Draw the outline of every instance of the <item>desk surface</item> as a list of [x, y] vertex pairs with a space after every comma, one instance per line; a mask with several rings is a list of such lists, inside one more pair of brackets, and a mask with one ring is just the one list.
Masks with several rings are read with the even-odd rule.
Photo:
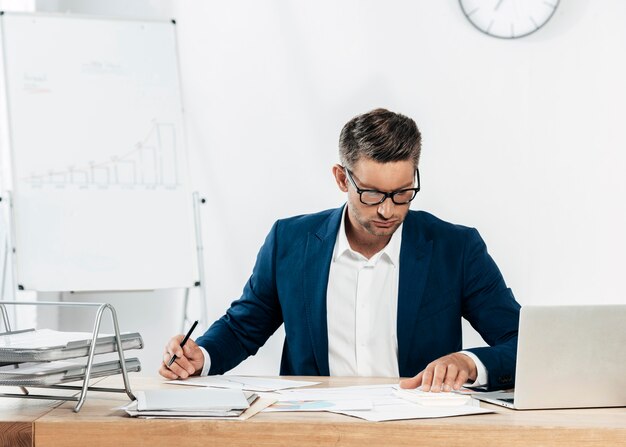
[[[329, 413], [261, 413], [244, 422], [217, 420], [151, 420], [128, 418], [123, 411], [113, 409], [128, 402], [123, 395], [112, 393], [90, 393], [80, 413], [72, 413], [73, 403], [45, 403], [8, 399], [4, 399], [0, 408], [0, 433], [8, 424], [19, 424], [21, 431], [31, 424], [35, 447], [59, 445], [70, 446], [96, 445], [100, 446], [139, 445], [161, 446], [184, 445], [185, 447], [219, 445], [238, 446], [248, 445], [347, 446], [379, 445], [398, 446], [448, 445], [481, 446], [574, 445], [607, 446], [626, 445], [626, 408], [558, 410], [518, 411], [482, 404], [497, 410], [496, 414], [478, 415], [450, 418], [373, 423], [351, 417]], [[364, 378], [306, 378], [305, 379], [322, 381], [324, 386], [340, 386], [385, 383], [390, 379]], [[159, 378], [131, 376], [131, 382], [134, 390], [166, 387]], [[99, 382], [98, 386], [119, 386], [119, 377], [112, 377]], [[9, 436], [0, 434], [3, 445], [29, 445], [25, 444], [5, 444]]]

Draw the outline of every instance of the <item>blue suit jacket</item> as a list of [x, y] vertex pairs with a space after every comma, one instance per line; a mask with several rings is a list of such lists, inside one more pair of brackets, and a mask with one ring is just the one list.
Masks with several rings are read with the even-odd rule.
[[[400, 255], [397, 321], [398, 361], [400, 375], [404, 377], [414, 376], [436, 358], [462, 349], [461, 317], [466, 318], [490, 346], [471, 349], [487, 367], [490, 389], [509, 388], [514, 384], [519, 307], [476, 230], [444, 222], [425, 212], [409, 211], [404, 222]], [[329, 375], [326, 292], [331, 259], [344, 207], [318, 213], [280, 220], [275, 223], [257, 257], [256, 264], [240, 298], [196, 341], [209, 352], [211, 360], [210, 374], [221, 374], [233, 368], [250, 355], [254, 355], [283, 322], [286, 334], [281, 363], [280, 375]]]

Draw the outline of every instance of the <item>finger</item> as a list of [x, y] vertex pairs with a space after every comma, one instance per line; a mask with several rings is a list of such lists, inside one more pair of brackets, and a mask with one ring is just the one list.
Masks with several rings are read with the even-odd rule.
[[454, 384], [459, 372], [459, 369], [456, 364], [452, 363], [447, 366], [447, 368], [443, 382], [443, 391], [448, 392], [452, 391]]
[[169, 369], [168, 369], [164, 363], [162, 363], [158, 371], [160, 375], [166, 378], [171, 380], [175, 380], [179, 377], [175, 374]]
[[433, 378], [434, 370], [434, 366], [433, 364], [429, 364], [425, 370], [423, 372], [421, 388], [421, 390], [426, 392], [431, 391], [432, 382]]
[[442, 389], [442, 384], [446, 373], [447, 367], [445, 363], [437, 363], [435, 366], [433, 376], [432, 384], [430, 390], [432, 392], [440, 392]]
[[400, 388], [407, 389], [412, 389], [416, 388], [420, 386], [422, 382], [423, 371], [419, 373], [419, 374], [412, 378], [401, 380], [399, 384]]
[[175, 363], [179, 365], [182, 368], [190, 375], [194, 373], [195, 371], [195, 367], [191, 364], [190, 359], [185, 354], [184, 356], [178, 357], [176, 358]]
[[467, 381], [469, 377], [469, 372], [463, 369], [459, 371], [459, 372], [453, 386], [455, 390], [459, 390]]
[[191, 346], [190, 347], [187, 343], [183, 348], [184, 356], [189, 359], [194, 360], [199, 358], [203, 358], [203, 356], [200, 350], [197, 345]]
[[163, 362], [164, 366], [173, 372], [174, 374], [183, 379], [187, 378], [190, 375], [187, 369], [183, 367], [180, 363], [181, 359], [178, 359], [169, 366], [170, 357], [166, 354], [163, 358]]
[[180, 347], [180, 342], [182, 342], [182, 338], [180, 338], [180, 334], [179, 336], [174, 337], [170, 340], [166, 346], [166, 353], [167, 351], [170, 355], [177, 355], [175, 356], [180, 357], [184, 356], [183, 348]]

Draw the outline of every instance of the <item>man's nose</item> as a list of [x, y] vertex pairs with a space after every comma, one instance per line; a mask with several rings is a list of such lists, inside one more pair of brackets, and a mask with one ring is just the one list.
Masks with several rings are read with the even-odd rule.
[[394, 204], [390, 197], [387, 197], [383, 202], [378, 205], [378, 207], [377, 212], [378, 210], [379, 215], [386, 219], [387, 219], [393, 216], [394, 208]]

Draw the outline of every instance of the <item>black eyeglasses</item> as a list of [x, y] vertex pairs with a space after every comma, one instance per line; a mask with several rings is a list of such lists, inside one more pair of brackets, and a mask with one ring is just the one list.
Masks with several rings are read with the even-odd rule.
[[397, 205], [404, 205], [410, 203], [415, 197], [420, 190], [420, 180], [419, 171], [416, 167], [416, 178], [417, 186], [414, 188], [409, 188], [391, 192], [388, 193], [376, 190], [360, 189], [356, 184], [349, 169], [344, 166], [344, 170], [349, 181], [352, 184], [359, 195], [361, 203], [368, 205], [377, 205], [384, 202], [387, 198], [391, 198], [392, 202]]

